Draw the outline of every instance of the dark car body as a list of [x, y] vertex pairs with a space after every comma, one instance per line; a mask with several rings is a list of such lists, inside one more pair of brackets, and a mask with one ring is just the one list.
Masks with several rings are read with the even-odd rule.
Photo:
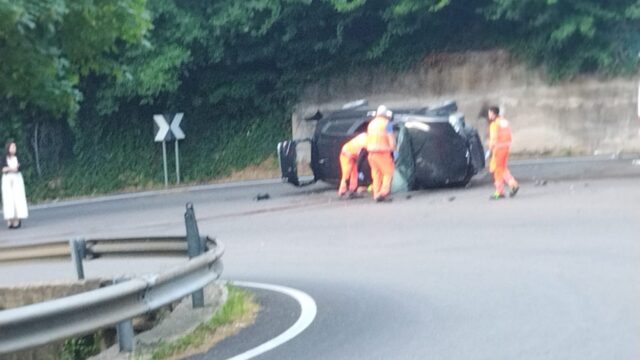
[[[448, 102], [440, 106], [399, 109], [392, 109], [392, 123], [399, 136], [398, 148], [395, 156], [396, 170], [400, 169], [407, 178], [409, 189], [427, 188], [447, 186], [465, 186], [474, 175], [485, 166], [484, 151], [477, 130], [465, 123], [463, 114], [457, 112], [456, 102]], [[331, 183], [339, 183], [340, 175], [339, 156], [343, 145], [357, 134], [366, 131], [368, 123], [373, 117], [374, 111], [365, 105], [336, 111], [324, 116], [318, 112], [312, 119], [317, 122], [313, 137], [309, 139], [285, 141], [278, 144], [278, 154], [283, 180], [298, 186], [305, 185], [298, 179], [297, 168], [297, 145], [302, 142], [309, 142], [311, 146], [311, 168], [314, 179], [305, 183], [315, 182], [319, 180]], [[369, 180], [367, 163], [360, 161], [360, 169], [367, 175], [360, 181], [366, 184]]]

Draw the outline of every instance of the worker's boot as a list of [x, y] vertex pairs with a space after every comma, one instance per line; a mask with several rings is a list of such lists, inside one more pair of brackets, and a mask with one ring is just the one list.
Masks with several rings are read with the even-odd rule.
[[349, 192], [348, 197], [348, 199], [358, 199], [363, 197], [363, 194], [356, 192]]

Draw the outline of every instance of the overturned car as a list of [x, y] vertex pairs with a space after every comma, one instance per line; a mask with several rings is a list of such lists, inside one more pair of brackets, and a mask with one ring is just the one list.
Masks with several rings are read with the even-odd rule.
[[[392, 122], [397, 138], [397, 149], [394, 154], [395, 168], [392, 191], [410, 190], [448, 186], [463, 186], [485, 166], [484, 152], [480, 138], [476, 129], [466, 124], [463, 113], [459, 113], [456, 102], [447, 102], [439, 106], [416, 108], [392, 109]], [[340, 171], [339, 157], [342, 147], [349, 139], [366, 130], [375, 113], [364, 100], [329, 114], [325, 116], [319, 112], [307, 120], [317, 122], [313, 137], [308, 139], [282, 141], [277, 146], [278, 157], [283, 180], [297, 186], [303, 186], [318, 181], [333, 183], [340, 183]], [[306, 142], [310, 143], [311, 151], [310, 165], [313, 175], [311, 180], [302, 182], [298, 175], [297, 145]], [[370, 184], [370, 171], [365, 157], [362, 153], [358, 164], [360, 175], [359, 184], [364, 185]]]

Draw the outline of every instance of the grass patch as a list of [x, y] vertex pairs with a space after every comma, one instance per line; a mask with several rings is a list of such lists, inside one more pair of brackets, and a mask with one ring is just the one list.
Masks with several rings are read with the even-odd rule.
[[232, 285], [227, 285], [228, 293], [227, 301], [208, 321], [198, 326], [194, 331], [175, 340], [161, 343], [152, 352], [150, 358], [156, 360], [175, 359], [204, 352], [223, 339], [236, 333], [253, 322], [260, 306], [256, 303], [253, 294]]
[[100, 350], [98, 346], [97, 335], [94, 334], [82, 337], [69, 339], [64, 342], [62, 352], [57, 356], [61, 360], [81, 360], [86, 359], [94, 355], [98, 354]]

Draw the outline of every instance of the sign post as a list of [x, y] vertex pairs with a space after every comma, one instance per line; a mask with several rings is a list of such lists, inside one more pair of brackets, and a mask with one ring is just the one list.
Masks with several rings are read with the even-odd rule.
[[156, 130], [154, 141], [158, 142], [162, 142], [164, 174], [165, 187], [168, 187], [168, 176], [166, 142], [169, 141], [175, 141], [174, 147], [175, 149], [176, 175], [177, 184], [181, 184], [180, 183], [179, 146], [178, 141], [184, 139], [185, 135], [180, 126], [184, 113], [176, 113], [169, 125], [166, 119], [170, 117], [168, 116], [157, 114], [153, 116]]
[[180, 174], [179, 151], [179, 140], [185, 139], [185, 135], [180, 126], [184, 113], [177, 113], [174, 117], [171, 123], [170, 128], [175, 140], [175, 152], [176, 174], [176, 178], [177, 184], [180, 184]]
[[166, 141], [163, 141], [162, 144], [163, 160], [164, 176], [164, 180], [165, 188], [169, 187], [168, 186], [168, 175], [167, 158], [166, 145]]
[[175, 140], [175, 153], [176, 173], [176, 183], [179, 184], [180, 184], [180, 174], [179, 155], [179, 149], [178, 140]]

